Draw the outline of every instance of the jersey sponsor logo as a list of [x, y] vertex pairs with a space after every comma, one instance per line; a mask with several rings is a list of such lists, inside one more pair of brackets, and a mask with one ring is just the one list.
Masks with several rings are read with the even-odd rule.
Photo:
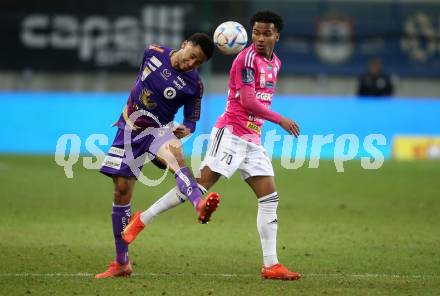
[[163, 94], [166, 99], [171, 99], [175, 98], [176, 94], [176, 90], [172, 87], [168, 87], [164, 90]]
[[260, 92], [256, 92], [256, 93], [255, 97], [260, 100], [263, 101], [271, 102], [272, 100], [272, 96], [274, 95], [270, 93]]
[[273, 82], [271, 81], [267, 81], [266, 83], [266, 87], [269, 88], [273, 88]]
[[125, 149], [123, 149], [116, 147], [112, 146], [109, 150], [109, 152], [107, 153], [123, 157], [125, 152]]
[[263, 88], [265, 87], [266, 81], [266, 76], [264, 71], [263, 70], [260, 74], [260, 87]]
[[151, 71], [146, 65], [145, 67], [142, 74], [141, 79], [141, 81], [144, 81], [151, 72]]
[[261, 134], [261, 127], [258, 126], [253, 123], [248, 121], [246, 126], [250, 129], [254, 131], [259, 135]]
[[148, 109], [154, 109], [157, 105], [158, 104], [151, 99], [152, 92], [147, 89], [144, 89], [141, 94], [140, 98], [139, 99], [142, 104]]
[[[154, 71], [161, 66], [162, 66], [162, 62], [157, 58], [158, 57], [152, 56], [147, 62], [142, 75], [141, 80], [144, 81], [151, 72]], [[170, 74], [171, 76], [171, 73]]]
[[162, 63], [156, 56], [152, 56], [150, 59], [150, 60], [158, 69], [162, 64]]
[[179, 76], [177, 78], [182, 86], [186, 86], [186, 81], [185, 83], [184, 79]]
[[176, 88], [180, 90], [183, 89], [184, 86], [186, 86], [186, 82], [179, 76], [178, 75], [177, 80], [173, 80], [173, 83]]
[[267, 65], [267, 70], [270, 71], [272, 70], [272, 66], [271, 65]]
[[108, 155], [106, 156], [105, 157], [102, 166], [107, 167], [113, 168], [119, 170], [121, 167], [122, 162], [122, 158], [110, 156]]
[[164, 79], [164, 80], [168, 80], [168, 79], [171, 75], [171, 71], [168, 69], [166, 68], [162, 70], [161, 75]]
[[179, 84], [176, 80], [173, 80], [173, 84], [176, 88], [180, 90], [183, 89], [183, 86]]
[[156, 70], [156, 66], [155, 68], [149, 61], [147, 64], [149, 68], [153, 71], [155, 71]]
[[245, 84], [249, 84], [254, 83], [254, 70], [249, 68], [246, 68], [242, 70], [242, 82]]

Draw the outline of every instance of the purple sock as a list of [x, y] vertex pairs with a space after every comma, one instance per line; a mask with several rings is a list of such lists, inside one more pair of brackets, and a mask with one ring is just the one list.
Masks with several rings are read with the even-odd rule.
[[196, 181], [192, 176], [188, 167], [182, 167], [181, 169], [176, 172], [175, 173], [176, 182], [179, 189], [181, 193], [188, 197], [188, 198], [194, 207], [195, 208], [201, 199], [202, 194], [198, 186]]
[[126, 264], [128, 261], [128, 246], [122, 239], [121, 233], [126, 225], [127, 225], [131, 216], [131, 205], [129, 204], [124, 206], [114, 205], [113, 203], [112, 214], [112, 218], [113, 232], [115, 240], [116, 254], [116, 261], [120, 264]]

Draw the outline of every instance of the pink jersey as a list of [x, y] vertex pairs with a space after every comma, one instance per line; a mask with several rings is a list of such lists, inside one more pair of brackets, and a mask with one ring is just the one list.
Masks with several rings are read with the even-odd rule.
[[255, 98], [266, 107], [270, 108], [276, 84], [277, 75], [281, 67], [281, 63], [277, 56], [273, 53], [272, 61], [257, 52], [254, 45], [250, 45], [238, 54], [233, 63], [230, 72], [228, 99], [225, 112], [217, 119], [215, 127], [220, 128], [227, 126], [233, 134], [256, 144], [261, 144], [261, 131], [264, 120], [249, 113], [242, 105], [240, 99], [240, 88], [246, 85], [251, 85], [255, 87]]

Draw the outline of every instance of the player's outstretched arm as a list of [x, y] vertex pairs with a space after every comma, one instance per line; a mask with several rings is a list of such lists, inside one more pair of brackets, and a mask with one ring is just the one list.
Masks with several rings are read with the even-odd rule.
[[240, 98], [242, 106], [250, 113], [254, 115], [277, 124], [280, 124], [281, 119], [281, 115], [273, 111], [269, 110], [266, 106], [256, 99], [255, 94], [255, 88], [253, 85], [245, 84], [240, 88]]
[[290, 134], [298, 137], [300, 132], [299, 127], [296, 122], [275, 112], [268, 109], [260, 102], [255, 98], [255, 88], [251, 85], [243, 85], [240, 91], [241, 104], [246, 110], [255, 115], [259, 117], [272, 122], [278, 124]]
[[300, 133], [300, 131], [299, 127], [296, 122], [286, 117], [281, 117], [281, 119], [279, 125], [284, 129], [290, 134], [296, 136], [294, 137], [298, 137]]

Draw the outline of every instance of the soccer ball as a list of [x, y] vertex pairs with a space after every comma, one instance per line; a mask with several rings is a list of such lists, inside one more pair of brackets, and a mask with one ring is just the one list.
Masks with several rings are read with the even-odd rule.
[[224, 54], [229, 55], [236, 54], [242, 50], [246, 46], [247, 42], [247, 33], [244, 27], [240, 23], [233, 21], [228, 21], [219, 25], [216, 29], [213, 36], [214, 42], [219, 50]]

